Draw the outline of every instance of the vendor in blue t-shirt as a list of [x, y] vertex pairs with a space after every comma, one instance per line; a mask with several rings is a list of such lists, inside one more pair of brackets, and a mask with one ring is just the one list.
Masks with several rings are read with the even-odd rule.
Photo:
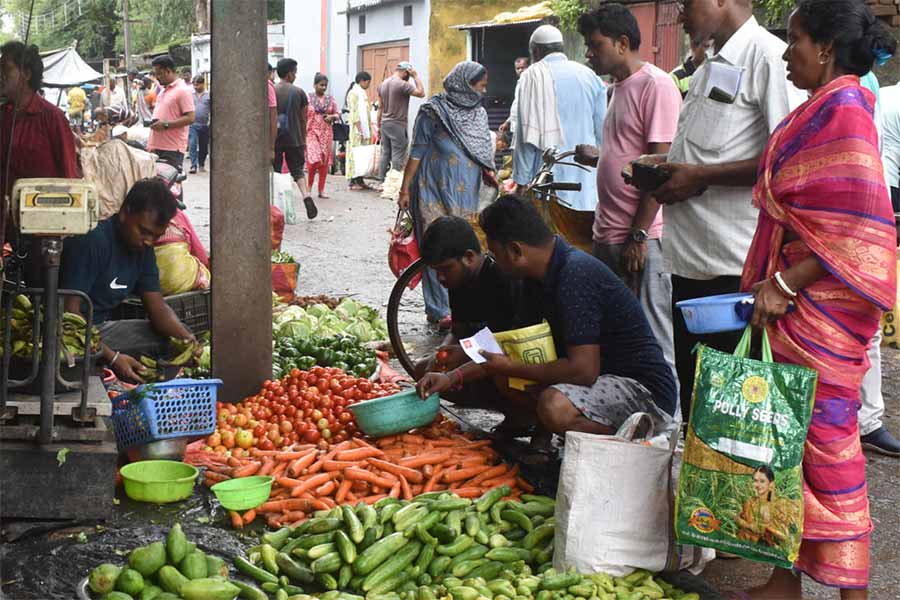
[[[136, 183], [128, 193], [118, 214], [103, 221], [90, 233], [66, 240], [61, 264], [60, 287], [82, 291], [90, 297], [93, 305], [93, 321], [99, 327], [102, 343], [102, 357], [113, 371], [122, 379], [141, 383], [142, 365], [137, 359], [141, 354], [155, 358], [165, 353], [168, 338], [195, 339], [162, 297], [154, 248], [155, 241], [165, 233], [177, 207], [175, 199], [160, 179], [145, 179]], [[149, 320], [109, 321], [111, 314], [130, 294], [140, 297]], [[65, 311], [85, 314], [80, 298], [68, 296], [65, 300]]]
[[530, 389], [533, 409], [540, 424], [549, 432], [560, 434], [570, 431], [612, 435], [633, 413], [644, 412], [653, 416], [657, 432], [671, 427], [676, 404], [675, 381], [638, 301], [617, 276], [599, 260], [570, 246], [562, 239], [554, 236], [537, 210], [531, 204], [513, 196], [503, 196], [481, 213], [480, 222], [497, 265], [508, 274], [541, 286], [542, 311], [552, 330], [558, 359], [547, 364], [520, 364], [503, 355], [483, 353], [487, 361], [481, 365], [469, 363], [451, 374], [427, 374], [418, 384], [419, 394], [423, 397], [447, 387], [482, 377], [499, 375], [537, 381], [538, 385]]

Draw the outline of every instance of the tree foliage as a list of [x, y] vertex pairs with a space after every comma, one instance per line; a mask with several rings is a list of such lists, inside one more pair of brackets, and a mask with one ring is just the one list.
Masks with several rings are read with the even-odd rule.
[[[81, 15], [68, 14], [68, 24], [59, 21], [61, 0], [35, 0], [33, 15], [43, 15], [53, 12], [56, 17], [54, 25], [50, 26], [46, 20], [36, 19], [30, 35], [30, 41], [43, 49], [53, 49], [67, 46], [77, 41], [79, 53], [88, 59], [113, 58], [124, 51], [122, 8], [122, 0], [80, 0]], [[187, 39], [196, 28], [193, 9], [193, 0], [130, 0], [130, 30], [131, 52], [135, 54]], [[0, 0], [1, 11], [14, 17], [16, 30], [19, 31], [19, 21], [28, 13], [32, 0]], [[70, 1], [69, 6], [77, 5]]]

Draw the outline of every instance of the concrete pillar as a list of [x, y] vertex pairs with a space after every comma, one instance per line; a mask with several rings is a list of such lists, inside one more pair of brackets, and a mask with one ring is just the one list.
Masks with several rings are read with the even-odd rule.
[[272, 376], [272, 301], [270, 256], [271, 250], [268, 200], [270, 159], [266, 72], [267, 42], [266, 3], [261, 1], [212, 0], [211, 39], [213, 82], [211, 116], [214, 133], [211, 137], [211, 175], [212, 321], [213, 374], [224, 381], [222, 401], [235, 402], [258, 391], [263, 380]]

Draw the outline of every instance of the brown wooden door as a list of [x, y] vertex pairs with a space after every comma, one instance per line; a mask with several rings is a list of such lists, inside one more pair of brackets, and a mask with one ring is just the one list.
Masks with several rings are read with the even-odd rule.
[[638, 54], [641, 59], [656, 64], [655, 50], [656, 14], [656, 3], [642, 3], [640, 4], [632, 4], [628, 6], [637, 21], [641, 35], [641, 43]]
[[372, 83], [368, 90], [368, 95], [371, 102], [378, 101], [378, 88], [383, 81], [391, 75], [396, 67], [400, 62], [409, 60], [409, 47], [408, 42], [396, 42], [385, 44], [380, 44], [361, 48], [361, 61], [362, 69], [370, 73], [372, 77]]
[[659, 2], [657, 6], [655, 43], [656, 49], [656, 58], [654, 62], [658, 67], [667, 72], [672, 70], [681, 63], [682, 41], [684, 34], [682, 28], [677, 22], [678, 12], [675, 2]]

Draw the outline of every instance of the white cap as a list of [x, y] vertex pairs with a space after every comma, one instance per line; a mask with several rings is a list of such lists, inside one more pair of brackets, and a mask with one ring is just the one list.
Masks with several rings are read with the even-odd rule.
[[532, 34], [529, 41], [529, 45], [545, 45], [559, 43], [563, 43], [563, 36], [560, 30], [551, 25], [542, 25], [535, 30]]
[[115, 126], [112, 131], [112, 137], [118, 137], [123, 134], [128, 134], [128, 128], [121, 124]]

